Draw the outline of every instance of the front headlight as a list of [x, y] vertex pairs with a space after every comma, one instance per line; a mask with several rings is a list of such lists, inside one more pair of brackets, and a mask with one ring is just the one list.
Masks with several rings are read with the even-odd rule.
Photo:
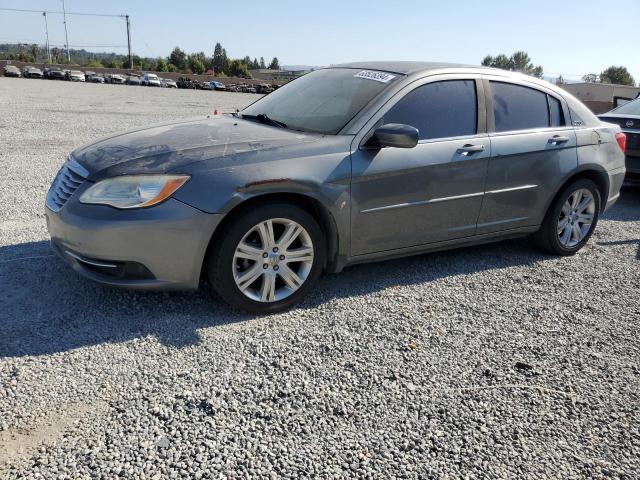
[[178, 175], [138, 175], [134, 176], [121, 176], [100, 181], [89, 188], [81, 195], [80, 202], [87, 204], [103, 204], [123, 209], [147, 207], [158, 204], [169, 197], [176, 191], [188, 180], [190, 176]]

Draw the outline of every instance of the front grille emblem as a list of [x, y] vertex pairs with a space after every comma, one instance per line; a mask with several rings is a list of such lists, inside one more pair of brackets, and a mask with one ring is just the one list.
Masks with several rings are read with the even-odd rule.
[[634, 121], [632, 120], [628, 120], [626, 123], [626, 127], [633, 127], [634, 125]]

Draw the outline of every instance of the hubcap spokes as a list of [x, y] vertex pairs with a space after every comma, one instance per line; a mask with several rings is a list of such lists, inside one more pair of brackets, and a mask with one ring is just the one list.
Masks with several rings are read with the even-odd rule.
[[233, 273], [236, 284], [242, 293], [254, 301], [271, 302], [282, 300], [297, 291], [305, 282], [313, 266], [314, 250], [310, 235], [299, 223], [288, 219], [274, 218], [262, 222], [254, 226], [242, 239], [236, 248], [233, 259]]
[[595, 201], [593, 196], [589, 190], [585, 189], [579, 189], [572, 193], [567, 199], [562, 207], [557, 226], [557, 231], [560, 243], [566, 247], [573, 247], [580, 243], [589, 232], [595, 216]]

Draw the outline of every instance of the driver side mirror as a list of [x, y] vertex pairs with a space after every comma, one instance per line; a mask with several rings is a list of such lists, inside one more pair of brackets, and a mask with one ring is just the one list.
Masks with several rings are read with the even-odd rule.
[[395, 147], [396, 148], [413, 148], [417, 145], [419, 138], [419, 130], [409, 125], [390, 123], [381, 126], [375, 129], [370, 139], [364, 144], [368, 148]]

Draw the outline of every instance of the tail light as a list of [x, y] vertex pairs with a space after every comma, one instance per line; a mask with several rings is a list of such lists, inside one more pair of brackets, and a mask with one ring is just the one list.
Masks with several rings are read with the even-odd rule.
[[626, 151], [626, 134], [622, 132], [617, 132], [615, 135], [616, 140], [619, 146], [623, 153], [627, 152]]

